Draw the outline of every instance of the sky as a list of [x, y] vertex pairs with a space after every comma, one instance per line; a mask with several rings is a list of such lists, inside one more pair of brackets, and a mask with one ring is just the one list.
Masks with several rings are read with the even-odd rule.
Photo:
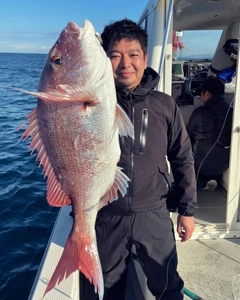
[[[47, 53], [56, 41], [60, 33], [69, 21], [73, 21], [81, 27], [85, 19], [91, 20], [97, 32], [101, 33], [105, 25], [109, 23], [126, 17], [137, 22], [141, 14], [147, 3], [147, 0], [122, 0], [120, 1], [108, 0], [12, 0], [0, 0], [0, 52], [31, 53]], [[191, 54], [196, 56], [207, 53], [213, 51], [219, 38], [219, 33], [215, 33], [204, 35], [200, 32], [185, 32], [181, 40], [186, 47], [180, 54], [184, 56]], [[201, 38], [201, 43], [204, 44], [204, 49], [199, 48], [200, 36]]]
[[81, 27], [85, 19], [91, 21], [94, 26], [96, 31], [101, 33], [105, 25], [109, 23], [126, 17], [137, 22], [142, 12], [146, 5], [146, 0], [123, 0], [119, 1], [109, 0], [22, 0], [0, 0], [0, 52], [48, 53], [49, 49], [53, 46], [63, 28], [66, 26], [69, 21], [73, 21]]

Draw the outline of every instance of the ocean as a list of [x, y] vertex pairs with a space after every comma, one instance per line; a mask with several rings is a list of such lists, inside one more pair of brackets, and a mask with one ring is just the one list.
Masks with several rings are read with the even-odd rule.
[[18, 130], [19, 126], [23, 123], [27, 115], [32, 109], [36, 107], [37, 99], [32, 96], [10, 89], [10, 87], [14, 87], [33, 91], [37, 90], [38, 82], [46, 56], [45, 54], [26, 54], [0, 53], [0, 143], [0, 260], [0, 300], [27, 300], [47, 243], [53, 227], [59, 209], [49, 206], [46, 200], [46, 179], [43, 178], [42, 169], [36, 161], [36, 150], [32, 155], [29, 149], [30, 139], [24, 142], [20, 138], [26, 125], [22, 129]]

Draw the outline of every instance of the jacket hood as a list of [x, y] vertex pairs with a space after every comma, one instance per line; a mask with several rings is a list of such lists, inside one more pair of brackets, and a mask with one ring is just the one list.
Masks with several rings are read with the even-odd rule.
[[144, 72], [143, 78], [142, 79], [140, 83], [133, 91], [129, 91], [129, 90], [124, 88], [116, 87], [117, 94], [119, 98], [123, 100], [127, 98], [131, 94], [133, 100], [137, 100], [140, 101], [144, 100], [145, 96], [151, 92], [155, 89], [158, 83], [160, 78], [157, 72], [151, 68], [147, 67]]

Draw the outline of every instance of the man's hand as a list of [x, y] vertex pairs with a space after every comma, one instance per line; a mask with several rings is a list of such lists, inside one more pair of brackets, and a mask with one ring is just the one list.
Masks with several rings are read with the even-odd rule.
[[179, 235], [180, 239], [181, 237], [181, 242], [184, 242], [191, 238], [193, 232], [195, 228], [194, 217], [192, 216], [188, 216], [178, 215], [177, 222], [177, 231]]

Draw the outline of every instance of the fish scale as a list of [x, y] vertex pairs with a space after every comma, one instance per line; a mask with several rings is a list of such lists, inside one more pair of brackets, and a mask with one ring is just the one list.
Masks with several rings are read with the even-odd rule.
[[37, 92], [21, 90], [38, 98], [36, 107], [28, 116], [29, 125], [21, 137], [25, 140], [30, 137], [32, 140], [30, 145], [32, 149], [38, 151], [38, 158], [43, 168], [44, 176], [47, 176], [47, 200], [49, 204], [58, 207], [71, 204], [73, 211], [73, 227], [68, 237], [61, 257], [42, 297], [76, 270], [80, 270], [95, 287], [95, 292], [99, 294], [99, 299], [103, 300], [104, 286], [102, 272], [98, 252], [95, 231], [95, 222], [98, 211], [104, 206], [118, 198], [118, 191], [124, 196], [127, 191], [129, 179], [117, 165], [120, 156], [119, 135], [134, 137], [133, 125], [126, 114], [117, 103], [116, 94], [111, 63], [96, 36], [95, 29], [89, 21], [85, 20], [83, 28], [70, 21], [60, 34], [59, 38], [50, 50], [44, 65], [40, 78]]

